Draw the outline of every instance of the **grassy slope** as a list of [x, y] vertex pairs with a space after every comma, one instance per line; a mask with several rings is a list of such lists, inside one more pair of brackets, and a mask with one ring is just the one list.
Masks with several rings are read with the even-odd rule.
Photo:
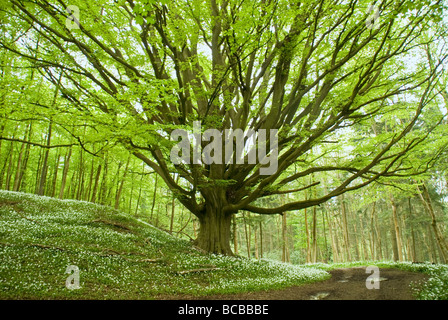
[[[148, 224], [107, 207], [81, 201], [63, 200], [21, 193], [0, 190], [0, 299], [157, 299], [164, 295], [181, 294], [233, 293], [245, 291], [277, 288], [321, 280], [330, 277], [326, 271], [315, 268], [307, 268], [266, 261], [259, 262], [242, 258], [234, 258], [205, 254], [197, 250], [187, 241], [179, 240]], [[81, 289], [69, 290], [64, 286], [68, 276], [65, 272], [69, 265], [79, 266]], [[179, 274], [181, 270], [220, 268], [210, 271]], [[159, 259], [155, 262], [144, 261], [145, 259]]]

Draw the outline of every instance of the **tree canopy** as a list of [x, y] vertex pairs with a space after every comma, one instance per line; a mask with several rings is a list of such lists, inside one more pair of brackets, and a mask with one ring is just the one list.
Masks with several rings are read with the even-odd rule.
[[[200, 247], [210, 252], [232, 254], [229, 243], [231, 216], [241, 210], [262, 214], [277, 214], [319, 205], [335, 197], [378, 181], [415, 175], [427, 170], [447, 145], [439, 128], [447, 113], [442, 107], [446, 91], [441, 80], [446, 70], [447, 51], [444, 1], [316, 1], [195, 1], [191, 0], [159, 1], [148, 0], [82, 1], [11, 0], [0, 5], [1, 32], [0, 49], [7, 51], [11, 73], [11, 91], [20, 91], [26, 69], [41, 74], [44, 83], [53, 85], [54, 91], [36, 96], [40, 83], [29, 89], [35, 96], [32, 103], [19, 111], [5, 93], [2, 100], [5, 115], [17, 113], [19, 118], [44, 118], [67, 132], [87, 152], [98, 156], [110, 146], [119, 144], [157, 173], [183, 205], [199, 219], [201, 227], [197, 242]], [[170, 153], [176, 142], [170, 138], [174, 129], [193, 131], [194, 121], [201, 121], [202, 131], [209, 129], [278, 130], [278, 150], [272, 148], [272, 138], [268, 138], [268, 154], [276, 157], [278, 168], [273, 174], [261, 175], [262, 161], [238, 163], [172, 163]], [[337, 173], [337, 178], [327, 183], [332, 187], [298, 199], [289, 198], [288, 194], [300, 194], [322, 182], [323, 173]], [[263, 199], [273, 195], [283, 195], [281, 203], [267, 207]], [[245, 139], [246, 148], [250, 146], [250, 139]], [[202, 141], [201, 148], [206, 148], [208, 142]]]

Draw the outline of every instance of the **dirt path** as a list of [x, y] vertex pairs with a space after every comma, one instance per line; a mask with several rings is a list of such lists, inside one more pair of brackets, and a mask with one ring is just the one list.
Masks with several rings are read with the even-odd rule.
[[352, 268], [336, 269], [328, 272], [333, 276], [329, 279], [321, 282], [277, 290], [226, 295], [218, 295], [199, 297], [183, 296], [176, 299], [231, 300], [414, 300], [410, 286], [411, 283], [419, 282], [420, 283], [427, 279], [426, 274], [403, 271], [396, 269], [380, 269], [380, 289], [366, 289], [366, 280], [370, 273], [366, 273], [366, 267], [357, 267]]

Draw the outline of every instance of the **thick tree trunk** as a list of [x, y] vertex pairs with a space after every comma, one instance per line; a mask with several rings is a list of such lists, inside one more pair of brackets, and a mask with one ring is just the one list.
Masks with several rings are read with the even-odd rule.
[[196, 245], [205, 251], [217, 254], [234, 255], [231, 249], [230, 240], [232, 214], [223, 212], [222, 208], [223, 207], [217, 204], [208, 202], [205, 206], [205, 212], [199, 216], [200, 226], [198, 237], [196, 241]]
[[194, 213], [198, 217], [200, 225], [197, 240], [196, 238], [195, 244], [200, 248], [211, 253], [227, 255], [233, 255], [231, 248], [231, 228], [233, 215], [237, 213], [236, 211], [229, 211], [225, 188], [221, 188], [216, 186], [208, 189], [202, 189], [201, 192], [205, 200], [199, 211]]

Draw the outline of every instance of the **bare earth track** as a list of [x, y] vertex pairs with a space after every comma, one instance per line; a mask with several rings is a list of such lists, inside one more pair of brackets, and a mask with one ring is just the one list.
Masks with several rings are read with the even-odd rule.
[[161, 299], [179, 299], [192, 300], [196, 299], [207, 300], [416, 300], [412, 294], [411, 283], [421, 283], [428, 279], [426, 274], [411, 272], [394, 269], [380, 269], [380, 276], [382, 280], [379, 289], [366, 289], [366, 280], [370, 273], [366, 273], [366, 267], [350, 268], [336, 269], [328, 272], [333, 276], [330, 279], [320, 282], [287, 288], [279, 290], [275, 290], [237, 294], [216, 295], [196, 297], [190, 296], [178, 296], [164, 297]]

